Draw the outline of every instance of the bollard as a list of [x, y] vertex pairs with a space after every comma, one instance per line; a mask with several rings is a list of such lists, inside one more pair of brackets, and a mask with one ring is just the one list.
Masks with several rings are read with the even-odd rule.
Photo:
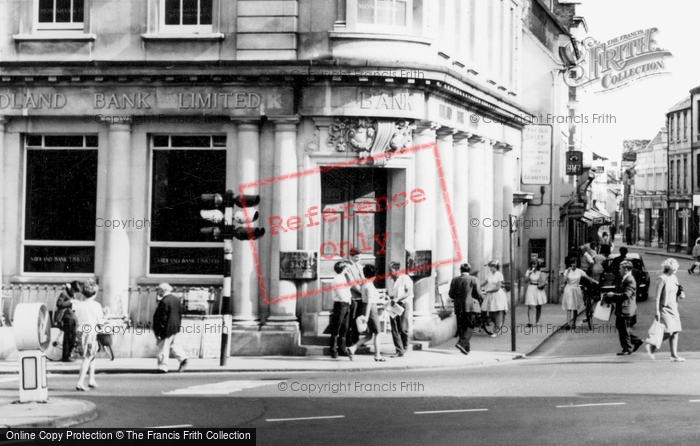
[[16, 306], [12, 325], [16, 343], [20, 358], [20, 403], [37, 402], [47, 402], [48, 398], [47, 367], [47, 361], [44, 353], [51, 341], [50, 333], [51, 325], [47, 308], [44, 303], [21, 303]]

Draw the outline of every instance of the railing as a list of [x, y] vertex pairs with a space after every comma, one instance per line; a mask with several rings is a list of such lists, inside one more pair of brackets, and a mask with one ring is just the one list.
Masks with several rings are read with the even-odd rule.
[[[16, 305], [20, 303], [45, 303], [51, 315], [55, 310], [56, 300], [62, 291], [63, 285], [20, 285], [2, 286], [0, 306], [0, 324], [11, 324]], [[156, 293], [156, 286], [129, 288], [125, 296], [118, 300], [118, 307], [127, 306], [126, 309], [118, 308], [115, 316], [124, 316], [128, 325], [142, 328], [151, 327], [153, 314], [157, 306]], [[211, 297], [208, 314], [221, 314], [221, 287], [174, 287], [172, 294], [180, 298], [185, 311], [188, 293], [192, 290], [208, 290]], [[98, 290], [97, 302], [103, 302], [102, 290]]]

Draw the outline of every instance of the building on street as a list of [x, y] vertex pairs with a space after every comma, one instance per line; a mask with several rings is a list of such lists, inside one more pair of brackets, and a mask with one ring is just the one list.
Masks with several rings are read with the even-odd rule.
[[687, 97], [672, 107], [666, 114], [668, 131], [668, 232], [667, 251], [674, 252], [691, 253], [696, 232], [693, 228], [693, 207], [691, 133], [692, 117], [691, 98]]

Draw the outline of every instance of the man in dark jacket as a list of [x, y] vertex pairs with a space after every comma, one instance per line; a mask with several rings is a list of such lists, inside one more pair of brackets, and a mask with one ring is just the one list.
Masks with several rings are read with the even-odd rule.
[[606, 295], [605, 301], [615, 304], [616, 324], [616, 328], [618, 332], [621, 346], [623, 350], [616, 355], [620, 356], [629, 355], [638, 350], [643, 343], [643, 341], [637, 337], [630, 331], [631, 319], [635, 316], [636, 310], [636, 282], [632, 274], [632, 263], [628, 261], [623, 261], [620, 265], [620, 273], [622, 276], [622, 281], [616, 293], [609, 292]]
[[77, 319], [73, 309], [71, 299], [78, 298], [74, 295], [80, 291], [79, 281], [74, 281], [71, 283], [67, 283], [58, 298], [56, 304], [56, 314], [55, 321], [64, 333], [63, 342], [62, 362], [72, 362], [71, 354], [76, 344], [77, 334]]
[[180, 363], [178, 371], [183, 372], [187, 365], [188, 360], [184, 349], [178, 345], [174, 344], [175, 338], [179, 332], [181, 327], [180, 302], [178, 298], [172, 295], [172, 287], [166, 283], [161, 283], [156, 290], [157, 297], [160, 301], [155, 311], [153, 318], [153, 328], [157, 342], [158, 372], [167, 374], [168, 370], [167, 362], [170, 355], [177, 359]]
[[454, 306], [458, 329], [458, 343], [454, 346], [466, 355], [470, 350], [470, 340], [472, 336], [475, 323], [475, 314], [480, 311], [479, 304], [483, 301], [477, 277], [469, 276], [470, 266], [467, 262], [459, 266], [461, 275], [452, 279], [448, 295], [454, 302]]

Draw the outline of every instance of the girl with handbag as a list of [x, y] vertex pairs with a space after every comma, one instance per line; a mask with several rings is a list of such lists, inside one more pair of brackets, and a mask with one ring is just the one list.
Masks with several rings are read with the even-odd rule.
[[532, 313], [535, 312], [535, 325], [538, 326], [541, 314], [541, 306], [547, 303], [547, 297], [544, 289], [546, 286], [546, 279], [545, 274], [541, 272], [537, 261], [533, 260], [530, 264], [530, 269], [524, 274], [528, 285], [527, 288], [524, 304], [528, 306], [528, 323], [525, 327], [529, 328], [533, 327], [532, 320]]
[[490, 316], [494, 318], [495, 332], [489, 336], [496, 337], [496, 333], [500, 333], [505, 319], [505, 314], [508, 310], [508, 300], [506, 295], [502, 288], [503, 286], [504, 278], [500, 270], [500, 262], [497, 260], [492, 260], [486, 265], [490, 268], [490, 273], [482, 283], [483, 292], [486, 294], [481, 308], [482, 312], [488, 312]]
[[362, 315], [356, 319], [364, 318], [367, 326], [367, 334], [360, 338], [355, 344], [348, 348], [348, 353], [351, 360], [357, 348], [372, 340], [373, 342], [375, 354], [374, 360], [378, 362], [386, 362], [385, 358], [381, 356], [380, 341], [380, 325], [377, 306], [381, 299], [378, 291], [374, 285], [374, 279], [376, 275], [376, 268], [372, 265], [365, 265], [363, 271], [366, 281], [361, 285], [362, 295], [362, 306], [360, 311]]
[[[664, 323], [664, 339], [668, 338], [671, 352], [671, 362], [682, 362], [686, 359], [679, 357], [677, 351], [679, 334], [682, 329], [678, 309], [678, 298], [683, 299], [685, 296], [675, 274], [679, 267], [678, 261], [671, 258], [666, 260], [661, 264], [663, 271], [656, 283], [655, 321]], [[654, 355], [656, 347], [650, 344], [646, 344], [646, 348], [649, 355], [652, 359], [656, 359]]]

